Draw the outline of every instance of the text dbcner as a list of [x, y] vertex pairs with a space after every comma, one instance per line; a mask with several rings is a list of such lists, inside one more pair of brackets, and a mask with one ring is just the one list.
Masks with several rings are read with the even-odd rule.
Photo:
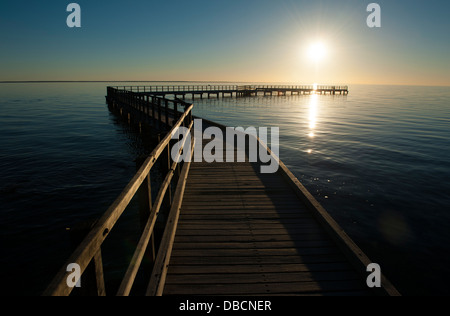
[[269, 301], [224, 301], [223, 310], [226, 311], [231, 311], [229, 310], [236, 311], [271, 311], [271, 302]]

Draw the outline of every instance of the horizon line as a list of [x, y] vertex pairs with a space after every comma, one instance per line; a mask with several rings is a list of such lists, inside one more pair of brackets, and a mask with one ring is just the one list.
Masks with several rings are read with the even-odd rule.
[[[243, 81], [215, 80], [151, 80], [7, 80], [1, 81], [0, 79], [0, 84], [10, 84], [33, 83], [109, 83], [107, 82], [116, 83], [135, 83], [133, 82], [140, 83], [152, 82], [159, 83], [163, 82], [172, 83], [178, 82], [183, 83], [191, 82], [206, 83], [212, 83], [210, 82], [219, 83], [256, 83], [273, 84], [276, 82], [271, 82]], [[344, 85], [376, 85], [397, 86], [411, 86], [434, 87], [450, 87], [450, 84], [439, 84], [435, 85], [431, 84], [410, 84], [398, 83], [394, 84], [390, 83], [352, 83]], [[292, 85], [292, 82], [287, 83], [277, 82], [277, 84], [281, 84]], [[303, 85], [307, 83], [298, 83], [296, 84]], [[333, 84], [319, 84], [322, 85], [335, 85]], [[345, 84], [338, 84], [343, 85]]]

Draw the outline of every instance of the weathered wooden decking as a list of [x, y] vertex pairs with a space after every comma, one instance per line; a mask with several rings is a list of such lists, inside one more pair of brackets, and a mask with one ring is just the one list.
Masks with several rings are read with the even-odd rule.
[[288, 295], [302, 294], [327, 295], [333, 294], [350, 295], [371, 295], [362, 277], [357, 273], [333, 241], [279, 173], [263, 175], [259, 173], [259, 168], [248, 162], [246, 163], [192, 163], [183, 201], [176, 235], [164, 290], [164, 295]]
[[[54, 279], [47, 289], [44, 295], [68, 295], [73, 291], [66, 282], [70, 272], [67, 267], [74, 263], [94, 277], [93, 293], [104, 295], [109, 292], [105, 289], [101, 249], [102, 244], [139, 189], [143, 192], [141, 219], [144, 227], [138, 245], [116, 295], [129, 295], [136, 279], [145, 253], [149, 253], [153, 261], [151, 275], [145, 295], [381, 295], [400, 295], [394, 287], [381, 273], [381, 288], [369, 288], [366, 283], [368, 265], [372, 263], [281, 161], [277, 173], [262, 174], [258, 162], [212, 162], [190, 162], [178, 163], [177, 159], [171, 160], [169, 154], [173, 148], [172, 136], [177, 135], [178, 128], [183, 126], [192, 132], [194, 127], [191, 104], [109, 87], [107, 99], [110, 106], [130, 122], [150, 124], [155, 128], [170, 129], [121, 194], [95, 225]], [[150, 171], [158, 160], [167, 172], [154, 201], [151, 192]], [[155, 223], [165, 211], [165, 227], [159, 245], [155, 244]], [[195, 145], [195, 139], [184, 137], [178, 155]], [[258, 140], [258, 151], [264, 150], [274, 158], [273, 152]], [[204, 120], [208, 124], [226, 130], [225, 126]], [[204, 146], [210, 141], [204, 140], [195, 146]]]
[[[330, 219], [325, 225], [318, 220], [319, 212], [299, 197], [304, 195], [300, 188], [293, 182], [292, 175], [282, 163], [279, 173], [261, 174], [260, 163], [250, 163], [247, 156], [246, 162], [192, 162], [181, 207], [179, 220], [167, 273], [163, 295], [343, 295], [373, 295], [377, 292], [367, 288], [365, 276], [369, 275], [365, 269], [367, 264], [352, 256], [359, 252], [364, 260], [369, 261], [346, 235], [340, 232], [337, 224]], [[392, 295], [395, 291], [386, 279], [387, 292]], [[338, 246], [352, 248], [347, 254]], [[334, 236], [326, 229], [337, 230]], [[317, 203], [311, 196], [308, 202]], [[386, 288], [378, 292], [383, 293]]]

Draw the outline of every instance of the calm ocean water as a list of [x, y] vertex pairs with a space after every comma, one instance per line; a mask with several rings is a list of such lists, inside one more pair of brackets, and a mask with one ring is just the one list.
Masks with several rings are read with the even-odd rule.
[[[300, 96], [209, 99], [195, 99], [194, 114], [231, 126], [280, 127], [280, 158], [302, 182], [373, 261], [380, 264], [384, 273], [403, 294], [449, 294], [450, 238], [450, 87], [351, 86], [349, 96]], [[134, 174], [136, 157], [149, 152], [151, 147], [110, 113], [105, 105], [106, 83], [41, 83], [37, 84], [0, 84], [0, 237], [2, 293], [34, 295], [40, 294], [71, 252], [67, 228], [79, 222], [99, 216], [106, 210]], [[124, 228], [118, 228], [123, 248], [131, 249], [136, 237], [132, 233], [136, 223], [132, 211]]]

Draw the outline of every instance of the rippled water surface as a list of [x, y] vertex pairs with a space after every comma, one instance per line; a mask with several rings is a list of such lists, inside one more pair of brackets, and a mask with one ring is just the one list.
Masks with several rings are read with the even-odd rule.
[[[381, 264], [383, 271], [403, 294], [450, 294], [445, 283], [450, 281], [446, 269], [450, 264], [450, 139], [450, 87], [351, 86], [349, 96], [310, 95], [212, 99], [194, 99], [194, 114], [231, 126], [280, 127], [280, 158], [313, 194], [371, 259]], [[148, 152], [138, 136], [110, 114], [104, 101], [107, 83], [0, 84], [0, 218], [2, 291], [17, 294], [40, 294], [57, 269], [63, 264], [70, 252], [66, 228], [77, 222], [102, 214], [134, 174], [136, 156]]]

